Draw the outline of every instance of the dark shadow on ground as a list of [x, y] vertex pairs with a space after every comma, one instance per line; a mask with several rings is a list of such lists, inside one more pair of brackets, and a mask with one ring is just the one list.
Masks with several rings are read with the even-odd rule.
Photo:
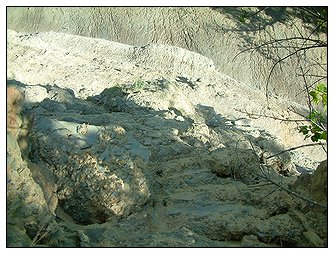
[[[286, 55], [290, 54], [292, 50], [312, 45], [316, 46], [321, 45], [326, 46], [327, 42], [322, 39], [317, 39], [317, 36], [323, 33], [327, 33], [327, 7], [256, 7], [252, 9], [249, 7], [212, 7], [212, 9], [226, 16], [235, 22], [236, 28], [221, 27], [223, 32], [233, 32], [237, 33], [243, 38], [243, 42], [240, 46], [240, 51], [249, 50], [255, 50], [268, 59], [275, 61], [278, 61]], [[293, 29], [296, 30], [296, 35], [288, 37], [276, 37], [274, 32], [267, 29], [278, 23], [284, 24], [288, 26], [293, 26]], [[254, 36], [254, 32], [262, 32], [267, 30], [268, 39], [260, 41]], [[302, 20], [304, 28], [309, 32], [301, 32], [300, 28], [295, 25], [293, 20], [296, 18]], [[290, 38], [301, 37], [306, 38], [303, 40], [290, 40]], [[318, 42], [312, 41], [307, 41], [308, 38], [318, 40]], [[282, 55], [282, 49], [286, 52]], [[257, 47], [262, 44], [265, 46]], [[271, 41], [268, 45], [265, 44]]]
[[[148, 163], [172, 160], [180, 156], [186, 156], [196, 150], [209, 153], [211, 149], [219, 145], [207, 136], [208, 142], [204, 142], [200, 137], [182, 135], [194, 127], [193, 120], [174, 108], [158, 111], [151, 108], [129, 103], [126, 91], [122, 90], [122, 86], [105, 89], [101, 94], [91, 97], [86, 100], [74, 97], [74, 91], [56, 86], [44, 86], [49, 96], [39, 103], [24, 103], [25, 113], [31, 115], [33, 119], [32, 128], [30, 134], [31, 150], [29, 159], [35, 163], [41, 163], [50, 169], [56, 176], [56, 180], [63, 198], [59, 198], [59, 204], [77, 223], [85, 225], [96, 223], [103, 223], [111, 219], [116, 220], [123, 218], [149, 204], [149, 199], [144, 198], [136, 186], [130, 185], [139, 182], [143, 184], [157, 184], [147, 179], [152, 179], [153, 174], [164, 174], [155, 170], [151, 170], [147, 168]], [[114, 174], [116, 178], [129, 185], [132, 194], [142, 200], [136, 209], [120, 215], [116, 214], [112, 215], [100, 207], [96, 207], [96, 213], [92, 214], [95, 204], [91, 202], [92, 197], [88, 196], [87, 185], [84, 178], [76, 183], [74, 189], [66, 190], [68, 186], [66, 182], [76, 177], [77, 173], [70, 168], [88, 170], [90, 164], [85, 164], [85, 156], [97, 161], [112, 158], [124, 160], [124, 167], [129, 164], [135, 164], [136, 172], [129, 171], [127, 176], [123, 175], [124, 171], [117, 169], [121, 164], [116, 167], [109, 167], [115, 171], [106, 172], [104, 167], [99, 169], [104, 174]], [[216, 132], [218, 136], [225, 137], [221, 140], [227, 149], [231, 148], [236, 149], [242, 154], [245, 149], [249, 149], [249, 144], [245, 145], [249, 140], [256, 145], [263, 139], [257, 139], [236, 126], [233, 120], [229, 119], [218, 113], [211, 107], [196, 105], [196, 112], [212, 132]], [[119, 131], [129, 133], [128, 139], [130, 143], [118, 144], [117, 139], [122, 139], [123, 133], [110, 137], [109, 143], [115, 141], [112, 152], [102, 149], [103, 143], [98, 148], [99, 132], [109, 126], [120, 126]], [[281, 151], [281, 147], [272, 140], [268, 140], [264, 149], [268, 149], [269, 154]], [[173, 109], [173, 114], [183, 117], [184, 121], [166, 118], [166, 113], [170, 113]], [[16, 84], [21, 90], [27, 86], [19, 82], [11, 81], [12, 84]], [[127, 157], [126, 145], [130, 150], [131, 158]], [[59, 159], [59, 153], [67, 156]], [[126, 196], [129, 192], [120, 194]], [[106, 183], [101, 180], [101, 185]], [[174, 131], [178, 129], [178, 135]], [[52, 151], [48, 154], [44, 151]]]
[[327, 22], [327, 7], [305, 7], [301, 6], [295, 7], [286, 7], [282, 6], [274, 7], [265, 7], [255, 7], [255, 10], [248, 7], [212, 7], [212, 9], [220, 13], [227, 15], [231, 19], [237, 22], [238, 26], [234, 31], [256, 31], [265, 29], [267, 26], [271, 26], [277, 23], [285, 23], [292, 20], [294, 18], [298, 18], [302, 20], [305, 24], [307, 28], [311, 31], [315, 30], [314, 33], [327, 32], [324, 26], [317, 26], [323, 21]]

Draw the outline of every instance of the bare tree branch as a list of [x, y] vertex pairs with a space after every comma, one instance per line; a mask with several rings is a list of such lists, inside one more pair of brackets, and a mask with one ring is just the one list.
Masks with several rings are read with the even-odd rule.
[[[257, 119], [261, 117], [271, 118], [276, 120], [288, 122], [309, 122], [309, 120], [307, 119], [286, 119], [273, 116], [269, 116], [264, 114], [251, 113], [247, 112], [247, 110], [244, 111], [236, 108], [233, 109], [238, 112], [247, 114], [251, 119]], [[303, 118], [305, 118], [304, 116]]]
[[[276, 44], [282, 42], [292, 41], [297, 40], [301, 40], [303, 41], [301, 47], [304, 45], [305, 41], [308, 41], [316, 43], [309, 46], [323, 47], [327, 47], [327, 44], [322, 41], [317, 39], [313, 39], [302, 37], [289, 37], [291, 38], [276, 39], [263, 43], [257, 46], [246, 48], [248, 49], [243, 50], [236, 55], [233, 59], [233, 60], [239, 56], [241, 54], [250, 50], [257, 50], [265, 46], [270, 46], [268, 45]], [[283, 45], [280, 47], [284, 48], [285, 46]]]
[[306, 80], [305, 75], [306, 74], [303, 69], [301, 65], [300, 67], [301, 71], [302, 71], [302, 75], [304, 83], [307, 96], [308, 102], [309, 112], [311, 112], [313, 108], [312, 105], [310, 96], [309, 91]]
[[[272, 184], [292, 195], [297, 197], [313, 205], [323, 208], [327, 210], [328, 209], [327, 206], [321, 204], [317, 202], [305, 197], [298, 193], [287, 188], [276, 182], [269, 177], [269, 175], [266, 175], [266, 174], [260, 159], [257, 155], [255, 151], [255, 149], [250, 139], [247, 140], [249, 141], [253, 151], [257, 158], [260, 166], [260, 169], [263, 175], [262, 177], [268, 181]], [[272, 192], [267, 195], [265, 196], [267, 196], [273, 193]], [[277, 189], [273, 190], [276, 191]], [[260, 175], [259, 175], [260, 177], [262, 176]]]
[[314, 45], [312, 46], [300, 48], [291, 53], [280, 59], [272, 66], [267, 79], [266, 84], [266, 92], [267, 104], [268, 102], [269, 95], [268, 92], [269, 81], [271, 76], [273, 72], [273, 71], [277, 65], [278, 64], [282, 62], [288, 58], [294, 55], [303, 50], [305, 50], [317, 48], [321, 47], [325, 47], [327, 46], [318, 45]]
[[266, 157], [265, 158], [265, 159], [269, 159], [275, 157], [284, 153], [298, 149], [304, 147], [314, 146], [321, 145], [326, 145], [326, 143], [320, 142], [316, 143], [314, 143], [306, 144], [295, 147], [288, 149], [282, 151], [276, 154]]

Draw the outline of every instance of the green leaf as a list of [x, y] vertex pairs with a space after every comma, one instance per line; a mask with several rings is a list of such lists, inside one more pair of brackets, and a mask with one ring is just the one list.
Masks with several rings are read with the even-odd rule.
[[302, 135], [307, 135], [309, 131], [308, 128], [308, 126], [304, 125], [306, 126], [302, 126], [299, 128], [299, 132], [302, 133], [304, 134]]
[[313, 99], [314, 103], [318, 104], [320, 100], [319, 92], [318, 94], [316, 91], [312, 91], [308, 94], [310, 94], [311, 97], [312, 95], [312, 101]]
[[319, 140], [323, 140], [327, 141], [327, 132], [325, 131], [321, 131], [317, 132], [314, 132], [314, 135], [311, 136], [311, 140], [315, 142], [317, 142]]
[[327, 94], [328, 93], [322, 95], [322, 102], [325, 109], [327, 106]]
[[323, 93], [327, 93], [327, 88], [325, 84], [323, 83], [319, 83], [316, 88], [315, 90], [316, 90]]
[[327, 109], [327, 88], [326, 84], [322, 83], [319, 83], [315, 88], [315, 89], [309, 92], [309, 94], [312, 98], [313, 104], [319, 104], [320, 102], [322, 107], [323, 105], [323, 110], [320, 112], [314, 109], [309, 112], [308, 118], [311, 122], [310, 125], [306, 125], [299, 127], [299, 132], [301, 133], [305, 136], [304, 140], [305, 139], [310, 137], [312, 141], [316, 142], [319, 140], [326, 140], [327, 142], [327, 130], [322, 128], [323, 125], [326, 121], [326, 115], [325, 113]]
[[312, 127], [310, 128], [312, 133], [316, 134], [317, 133], [321, 132], [322, 130], [320, 127], [312, 123]]
[[317, 122], [319, 118], [319, 114], [316, 110], [312, 110], [314, 111], [311, 111], [308, 117], [308, 119], [309, 119], [314, 122]]
[[245, 23], [246, 17], [243, 15], [242, 14], [239, 18], [239, 20], [241, 23]]
[[319, 139], [319, 135], [316, 134], [312, 136], [311, 139], [313, 142], [317, 142]]
[[327, 132], [323, 131], [325, 132], [321, 133], [320, 139], [328, 141], [327, 140]]

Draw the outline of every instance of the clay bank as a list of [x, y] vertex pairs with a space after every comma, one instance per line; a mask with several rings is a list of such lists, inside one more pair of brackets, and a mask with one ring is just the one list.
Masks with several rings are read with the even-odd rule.
[[[302, 119], [299, 113], [307, 113], [307, 107], [290, 98], [271, 94], [268, 109], [266, 92], [255, 86], [265, 79], [256, 74], [270, 65], [270, 59], [265, 66], [260, 61], [255, 65], [232, 61], [232, 56], [240, 50], [239, 45], [227, 42], [244, 40], [245, 32], [237, 32], [230, 8], [224, 11], [206, 8], [9, 8], [8, 15], [7, 46], [7, 218], [7, 246], [103, 247], [327, 247], [327, 155], [321, 146], [309, 146], [283, 153], [285, 149], [310, 143], [298, 130], [298, 122], [277, 120], [276, 118]], [[277, 21], [272, 26], [286, 26]], [[126, 23], [122, 14], [129, 13]], [[255, 117], [251, 113], [262, 114], [264, 117]]]

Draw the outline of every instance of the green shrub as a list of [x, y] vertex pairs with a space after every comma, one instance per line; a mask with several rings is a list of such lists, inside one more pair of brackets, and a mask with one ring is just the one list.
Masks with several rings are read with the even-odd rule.
[[139, 92], [144, 89], [147, 85], [146, 81], [145, 81], [141, 79], [138, 80], [132, 84], [131, 89], [135, 92]]
[[315, 106], [322, 106], [322, 110], [317, 110], [312, 106], [309, 114], [307, 118], [311, 124], [307, 125], [304, 125], [299, 128], [299, 132], [304, 134], [305, 139], [310, 137], [313, 142], [316, 142], [320, 140], [324, 140], [327, 141], [327, 129], [325, 125], [326, 123], [327, 100], [327, 88], [325, 84], [321, 83], [316, 86], [316, 88], [309, 92], [310, 97], [312, 102]]

